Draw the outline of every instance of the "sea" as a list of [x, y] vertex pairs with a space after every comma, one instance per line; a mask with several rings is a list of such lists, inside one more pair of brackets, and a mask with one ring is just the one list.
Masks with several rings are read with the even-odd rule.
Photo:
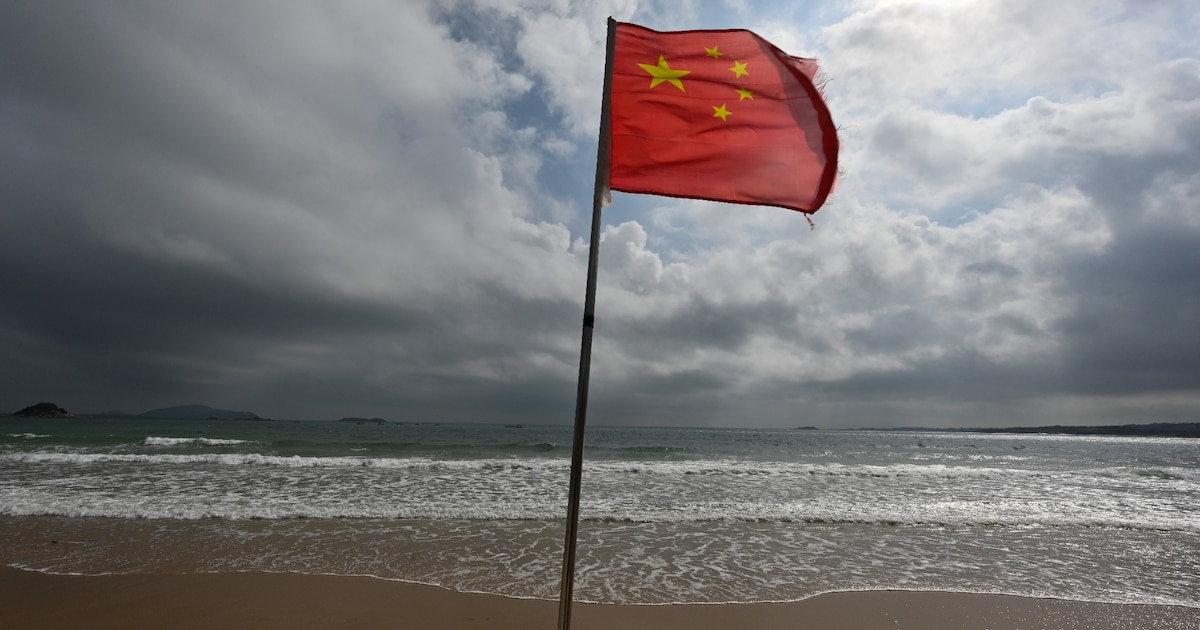
[[[587, 429], [575, 589], [576, 601], [648, 604], [794, 601], [825, 592], [888, 589], [994, 593], [1103, 602], [1200, 606], [1200, 439], [943, 432], [594, 427]], [[521, 598], [557, 599], [560, 583], [572, 435], [571, 427], [333, 422], [0, 418], [0, 565], [56, 574], [275, 572], [369, 576]]]

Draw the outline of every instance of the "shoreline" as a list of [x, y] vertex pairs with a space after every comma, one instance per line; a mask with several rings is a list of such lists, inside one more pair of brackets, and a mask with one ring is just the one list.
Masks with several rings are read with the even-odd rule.
[[[0, 566], [0, 627], [39, 629], [161, 627], [184, 628], [251, 628], [262, 630], [293, 628], [444, 628], [450, 630], [555, 628], [558, 602], [453, 591], [438, 587], [366, 577], [277, 573], [134, 574], [93, 576], [57, 575]], [[799, 630], [825, 628], [860, 630], [887, 628], [1026, 630], [1033, 628], [1132, 630], [1195, 630], [1200, 627], [1200, 608], [1153, 604], [1116, 604], [1002, 595], [926, 591], [850, 591], [821, 594], [800, 601], [738, 604], [678, 604], [624, 605], [575, 602], [571, 626], [577, 630], [686, 628], [699, 630], [738, 627]]]

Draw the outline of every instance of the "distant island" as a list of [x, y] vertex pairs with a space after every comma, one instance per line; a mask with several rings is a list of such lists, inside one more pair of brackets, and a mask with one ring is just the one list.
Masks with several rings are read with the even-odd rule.
[[156, 409], [138, 414], [125, 414], [117, 412], [109, 412], [101, 414], [73, 414], [56, 404], [48, 402], [42, 402], [20, 410], [11, 415], [21, 417], [54, 418], [123, 418], [181, 420], [251, 420], [260, 421], [267, 420], [252, 412], [220, 409], [198, 404], [185, 405]]
[[369, 418], [349, 417], [345, 417], [338, 420], [336, 422], [347, 423], [354, 423], [363, 424], [367, 423], [386, 424], [387, 421], [381, 418]]
[[46, 402], [42, 402], [24, 408], [13, 414], [14, 416], [25, 417], [54, 418], [74, 418], [79, 417], [73, 414], [53, 403]]

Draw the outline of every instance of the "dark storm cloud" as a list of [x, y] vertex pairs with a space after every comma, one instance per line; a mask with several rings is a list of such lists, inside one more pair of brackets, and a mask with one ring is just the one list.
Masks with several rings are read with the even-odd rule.
[[779, 300], [766, 300], [754, 303], [715, 304], [699, 296], [692, 296], [689, 300], [672, 311], [630, 321], [614, 320], [602, 321], [597, 325], [603, 325], [605, 333], [629, 342], [635, 353], [645, 356], [677, 354], [707, 348], [735, 352], [741, 350], [752, 335], [760, 334], [796, 336], [796, 307]]
[[1178, 225], [1135, 225], [1117, 230], [1116, 241], [1102, 258], [1084, 262], [1068, 271], [1072, 286], [1079, 292], [1076, 312], [1057, 324], [1068, 347], [1064, 355], [1076, 388], [1091, 393], [1121, 393], [1194, 389], [1200, 374], [1200, 266], [1200, 229], [1187, 230]]
[[[1196, 197], [1171, 197], [1171, 190], [1187, 182], [1200, 181], [1200, 112], [1184, 110], [1183, 114], [1169, 117], [1169, 138], [1147, 139], [1148, 150], [1093, 155], [1081, 177], [1081, 189], [1108, 215], [1112, 225], [1112, 242], [1098, 255], [1067, 259], [1062, 270], [1065, 285], [1077, 294], [1075, 311], [1056, 325], [1066, 345], [1064, 357], [1072, 386], [1089, 393], [1110, 394], [1157, 391], [1193, 391], [1200, 379], [1200, 293], [1200, 223], [1195, 218], [1200, 206]], [[1172, 72], [1160, 91], [1197, 100], [1199, 72], [1189, 75]]]
[[[575, 276], [562, 227], [526, 223], [513, 216], [522, 199], [496, 186], [493, 160], [466, 145], [457, 115], [524, 88], [469, 45], [465, 54], [425, 19], [422, 7], [366, 7], [330, 14], [308, 5], [201, 6], [96, 3], [76, 6], [20, 4], [4, 7], [0, 30], [0, 137], [4, 138], [0, 194], [5, 229], [0, 237], [0, 344], [6, 352], [4, 405], [20, 407], [26, 398], [53, 398], [79, 411], [150, 406], [199, 399], [273, 415], [322, 416], [345, 406], [367, 411], [410, 404], [432, 410], [438, 397], [513, 404], [513, 397], [496, 393], [506, 382], [570, 382], [553, 368], [572, 352], [559, 347], [579, 306], [557, 294]], [[523, 247], [563, 259], [542, 272]], [[454, 413], [479, 416], [466, 401]], [[525, 259], [530, 276], [508, 262]], [[483, 394], [456, 390], [480, 383]], [[431, 57], [405, 56], [419, 48]]]
[[[0, 412], [48, 399], [80, 412], [201, 402], [286, 418], [384, 417], [397, 420], [570, 421], [578, 364], [586, 243], [605, 18], [644, 10], [629, 3], [365, 2], [339, 6], [313, 4], [9, 3], [0, 8], [0, 175]], [[592, 375], [593, 419], [611, 423], [863, 426], [1125, 420], [1149, 408], [1168, 415], [1200, 410], [1200, 219], [1200, 60], [1179, 4], [1166, 13], [1127, 10], [1128, 27], [1081, 4], [1063, 4], [1053, 20], [1028, 22], [1040, 3], [949, 3], [933, 12], [859, 5], [819, 31], [829, 99], [843, 136], [842, 178], [813, 230], [795, 213], [625, 195], [604, 234]], [[792, 41], [812, 39], [772, 22], [769, 27]], [[688, 14], [663, 4], [687, 28]]]
[[929, 313], [925, 313], [909, 308], [884, 313], [874, 319], [870, 328], [852, 331], [847, 334], [847, 338], [851, 345], [868, 352], [885, 351], [901, 351], [935, 342], [943, 336], [937, 321]]

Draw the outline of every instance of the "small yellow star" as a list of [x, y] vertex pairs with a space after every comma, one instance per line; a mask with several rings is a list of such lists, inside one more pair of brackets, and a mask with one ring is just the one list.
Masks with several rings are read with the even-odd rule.
[[735, 77], [739, 78], [744, 75], [749, 74], [746, 68], [747, 64], [736, 60], [734, 66], [729, 69], [731, 71], [735, 73]]
[[731, 112], [726, 109], [726, 105], [722, 104], [721, 106], [712, 106], [714, 110], [714, 114], [713, 117], [718, 117], [725, 121], [727, 120], [727, 117], [731, 115]]
[[690, 71], [671, 69], [662, 54], [657, 65], [643, 64], [636, 64], [641, 68], [653, 76], [650, 87], [653, 88], [663, 82], [667, 82], [673, 85], [682, 91], [686, 91], [680, 78], [690, 73]]
[[705, 47], [706, 55], [715, 59], [716, 59], [723, 55], [717, 48], [719, 47], [715, 46], [710, 49]]
[[738, 88], [734, 90], [739, 94], [739, 101], [747, 99], [753, 100], [753, 95], [752, 91], [747, 89]]

